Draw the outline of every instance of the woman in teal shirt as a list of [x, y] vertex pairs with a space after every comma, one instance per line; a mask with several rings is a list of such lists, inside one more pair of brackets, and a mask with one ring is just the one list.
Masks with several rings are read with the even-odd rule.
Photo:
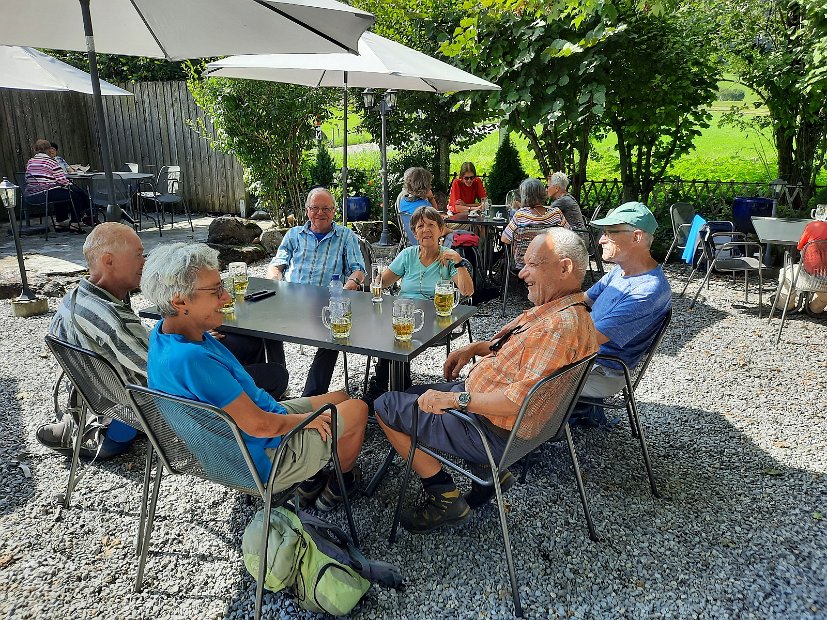
[[[432, 207], [423, 206], [416, 209], [410, 217], [411, 228], [418, 244], [402, 250], [383, 273], [382, 280], [382, 288], [388, 288], [399, 280], [401, 289], [400, 296], [405, 298], [426, 300], [433, 299], [436, 285], [440, 280], [452, 280], [463, 296], [473, 295], [474, 288], [470, 270], [470, 263], [454, 250], [442, 246], [441, 242], [446, 232], [444, 220], [438, 211]], [[374, 399], [388, 390], [389, 380], [389, 360], [379, 359], [376, 364], [375, 375], [371, 380], [364, 399], [372, 409]], [[410, 375], [408, 370], [406, 383], [410, 385]]]

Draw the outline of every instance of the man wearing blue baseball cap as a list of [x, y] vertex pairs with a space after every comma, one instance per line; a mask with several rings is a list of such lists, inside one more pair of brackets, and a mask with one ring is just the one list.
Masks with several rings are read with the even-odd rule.
[[[671, 289], [660, 265], [651, 255], [650, 250], [657, 223], [651, 211], [641, 202], [627, 202], [609, 212], [607, 216], [591, 223], [603, 230], [599, 240], [603, 261], [615, 263], [615, 267], [586, 292], [586, 302], [592, 306], [591, 316], [598, 333], [599, 354], [616, 356], [623, 360], [630, 369], [634, 368], [649, 348], [666, 314], [671, 307]], [[616, 363], [598, 360], [594, 366], [582, 392], [583, 396], [594, 398], [609, 397], [621, 390], [625, 383], [623, 373]]]

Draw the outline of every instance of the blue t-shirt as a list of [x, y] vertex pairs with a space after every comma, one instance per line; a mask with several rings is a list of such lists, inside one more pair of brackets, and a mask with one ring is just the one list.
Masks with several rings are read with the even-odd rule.
[[389, 266], [389, 269], [400, 277], [401, 297], [426, 300], [433, 299], [435, 287], [439, 280], [453, 278], [457, 271], [456, 265], [452, 262], [444, 267], [437, 259], [426, 268], [419, 259], [419, 246], [413, 246], [404, 249], [398, 254]]
[[[667, 312], [671, 307], [671, 288], [660, 266], [652, 270], [632, 277], [623, 277], [621, 267], [616, 267], [590, 288], [586, 294], [593, 302], [591, 316], [597, 330], [610, 339], [600, 346], [599, 354], [616, 356], [622, 359], [630, 369], [634, 368], [648, 349]], [[600, 361], [603, 365], [614, 368], [616, 364]]]
[[[265, 411], [277, 414], [286, 414], [287, 410], [267, 393], [256, 385], [251, 377], [228, 349], [208, 333], [204, 333], [204, 341], [193, 342], [178, 334], [165, 334], [161, 332], [163, 319], [156, 324], [150, 335], [147, 371], [149, 387], [166, 393], [223, 408], [245, 392], [256, 405]], [[271, 464], [264, 449], [278, 447], [281, 437], [264, 438], [254, 437], [241, 432], [257, 470], [263, 481], [269, 476]], [[207, 472], [210, 464], [202, 463]]]
[[423, 206], [431, 206], [430, 201], [424, 198], [416, 198], [412, 200], [406, 195], [402, 195], [399, 200], [399, 211], [402, 213], [413, 214], [416, 209]]

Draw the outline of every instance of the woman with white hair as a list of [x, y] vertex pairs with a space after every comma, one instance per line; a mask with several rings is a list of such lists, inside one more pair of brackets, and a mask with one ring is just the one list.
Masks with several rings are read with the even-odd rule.
[[[157, 306], [162, 317], [150, 334], [148, 361], [148, 386], [163, 392], [209, 404], [223, 409], [238, 424], [259, 474], [265, 480], [270, 474], [272, 450], [279, 446], [281, 437], [297, 426], [313, 412], [328, 402], [336, 405], [339, 419], [338, 449], [348, 493], [355, 490], [356, 482], [353, 470], [363, 440], [367, 417], [367, 406], [361, 401], [349, 399], [346, 393], [339, 392], [278, 402], [268, 393], [259, 388], [229, 350], [209, 333], [223, 323], [222, 307], [231, 295], [223, 286], [218, 267], [218, 252], [203, 244], [174, 243], [157, 247], [146, 260], [141, 281], [141, 288], [145, 296]], [[304, 503], [314, 503], [319, 510], [330, 510], [344, 500], [336, 478], [322, 469], [331, 457], [331, 416], [326, 413], [317, 418], [291, 440], [287, 448], [289, 452], [280, 469], [274, 489], [281, 490], [306, 479], [299, 492]]]
[[582, 213], [578, 204], [572, 195], [568, 193], [569, 179], [565, 173], [558, 171], [549, 175], [547, 179], [547, 196], [553, 200], [551, 206], [560, 209], [571, 227], [581, 229], [586, 227]]
[[515, 213], [501, 235], [501, 242], [509, 245], [512, 241], [515, 233], [519, 227], [532, 225], [550, 227], [557, 226], [570, 227], [560, 208], [544, 206], [546, 194], [543, 184], [535, 178], [526, 178], [520, 185], [519, 189], [521, 202], [521, 206]]

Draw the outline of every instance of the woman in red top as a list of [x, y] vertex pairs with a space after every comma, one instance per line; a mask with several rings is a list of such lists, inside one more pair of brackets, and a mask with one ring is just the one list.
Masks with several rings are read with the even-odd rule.
[[462, 214], [474, 210], [476, 204], [482, 202], [487, 196], [485, 189], [481, 180], [478, 176], [473, 162], [464, 162], [461, 167], [459, 176], [455, 178], [451, 186], [448, 207], [449, 214]]
[[[808, 289], [815, 289], [820, 292], [815, 292], [809, 304], [810, 311], [814, 313], [823, 313], [827, 307], [827, 286], [824, 282], [822, 274], [827, 273], [827, 248], [822, 248], [820, 244], [807, 253], [804, 258], [804, 271], [798, 274], [796, 285], [800, 285]], [[779, 311], [783, 309], [783, 303], [786, 299], [788, 311], [795, 308], [798, 302], [796, 290], [787, 299], [788, 292], [796, 272], [800, 270], [800, 263], [789, 267], [785, 268], [781, 274], [778, 294], [780, 295], [778, 306]], [[798, 250], [802, 250], [809, 241], [827, 241], [827, 221], [815, 220], [806, 226], [798, 244]]]

